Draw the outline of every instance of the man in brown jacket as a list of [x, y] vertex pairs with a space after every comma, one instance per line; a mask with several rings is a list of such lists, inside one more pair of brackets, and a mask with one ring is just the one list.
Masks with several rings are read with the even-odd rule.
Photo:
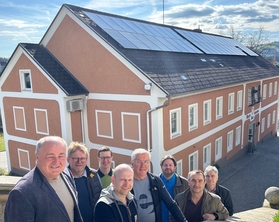
[[[202, 170], [195, 170], [189, 172], [188, 176], [188, 180], [189, 188], [183, 192], [177, 195], [175, 199], [178, 205], [181, 209], [185, 216], [188, 222], [194, 222], [206, 220], [226, 220], [229, 214], [228, 211], [223, 204], [219, 196], [215, 194], [208, 192], [205, 188], [205, 177]], [[171, 221], [174, 221], [172, 217]]]

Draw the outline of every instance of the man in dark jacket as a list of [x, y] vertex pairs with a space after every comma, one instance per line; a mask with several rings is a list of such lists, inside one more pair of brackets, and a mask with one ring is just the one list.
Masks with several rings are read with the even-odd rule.
[[62, 138], [55, 136], [48, 136], [39, 140], [37, 144], [35, 153], [36, 157], [36, 166], [20, 180], [10, 193], [5, 207], [4, 218], [4, 222], [21, 222], [25, 221], [40, 222], [83, 222], [78, 206], [77, 195], [73, 179], [71, 174], [66, 166], [66, 156], [67, 144]]
[[129, 165], [125, 164], [119, 164], [115, 169], [111, 179], [111, 184], [106, 188], [102, 190], [101, 196], [96, 205], [95, 210], [95, 222], [137, 222], [137, 206], [133, 196], [131, 192], [130, 192], [133, 186], [133, 178], [134, 174], [132, 169]]
[[89, 154], [88, 153], [88, 149], [83, 145], [77, 142], [73, 142], [69, 145], [68, 152], [68, 156], [67, 161], [68, 159], [69, 166], [68, 166], [72, 173], [74, 177], [75, 182], [78, 193], [78, 198], [80, 210], [83, 218], [84, 222], [92, 222], [94, 214], [94, 208], [99, 198], [102, 188], [96, 169], [92, 169], [87, 166], [88, 158]]
[[[187, 179], [175, 173], [177, 163], [174, 157], [170, 155], [166, 155], [161, 159], [160, 164], [162, 172], [160, 175], [160, 177], [165, 185], [172, 198], [174, 198], [177, 194], [182, 192], [188, 188], [188, 183]], [[169, 212], [164, 203], [162, 203], [162, 222], [169, 222]]]
[[216, 194], [221, 197], [221, 200], [224, 205], [227, 209], [229, 213], [229, 216], [232, 216], [234, 212], [233, 204], [230, 192], [227, 188], [217, 183], [218, 179], [218, 169], [214, 166], [208, 166], [204, 171], [205, 176], [206, 180], [206, 189], [210, 192], [212, 192]]
[[134, 150], [131, 156], [132, 166], [134, 170], [134, 183], [133, 192], [138, 205], [138, 217], [139, 221], [150, 222], [162, 222], [162, 212], [161, 201], [163, 202], [169, 211], [173, 216], [177, 222], [182, 222], [186, 220], [183, 214], [175, 202], [166, 189], [160, 177], [148, 172], [150, 164], [151, 156], [150, 152], [144, 149], [141, 148]]

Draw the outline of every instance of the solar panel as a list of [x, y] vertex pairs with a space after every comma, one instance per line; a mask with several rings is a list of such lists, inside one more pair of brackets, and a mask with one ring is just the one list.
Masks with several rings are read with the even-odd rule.
[[150, 24], [143, 22], [139, 22], [128, 19], [99, 14], [92, 12], [83, 11], [83, 12], [121, 45], [125, 48], [164, 51], [179, 52], [198, 53], [203, 54], [200, 50], [184, 39], [171, 28], [157, 25]]
[[175, 32], [176, 31], [180, 34], [186, 39], [192, 43], [200, 49], [207, 54], [212, 54], [233, 55], [243, 55], [258, 56], [258, 55], [240, 43], [233, 39], [224, 37], [211, 35], [203, 33], [201, 33], [185, 30], [179, 29], [175, 29]]

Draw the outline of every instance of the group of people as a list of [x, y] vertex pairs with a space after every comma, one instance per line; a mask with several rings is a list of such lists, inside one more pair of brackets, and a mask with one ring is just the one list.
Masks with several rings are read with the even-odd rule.
[[184, 222], [196, 222], [206, 220], [226, 220], [228, 216], [233, 214], [233, 205], [230, 193], [228, 189], [218, 184], [218, 171], [216, 167], [212, 166], [207, 167], [204, 171], [196, 170], [189, 172], [187, 179], [175, 173], [177, 163], [173, 156], [169, 155], [163, 157], [160, 163], [162, 172], [159, 176], [149, 172], [151, 155], [146, 149], [140, 148], [134, 150], [131, 155], [131, 165], [121, 164], [112, 169], [111, 165], [113, 157], [112, 150], [108, 147], [101, 147], [98, 151], [99, 168], [95, 170], [87, 166], [89, 155], [88, 150], [84, 145], [77, 142], [71, 142], [68, 148], [65, 140], [57, 136], [48, 136], [40, 139], [37, 143], [35, 152], [36, 160], [36, 166], [19, 181], [9, 194], [4, 211], [4, 222], [11, 222], [27, 221], [46, 222], [145, 222], [167, 222], [171, 221]]

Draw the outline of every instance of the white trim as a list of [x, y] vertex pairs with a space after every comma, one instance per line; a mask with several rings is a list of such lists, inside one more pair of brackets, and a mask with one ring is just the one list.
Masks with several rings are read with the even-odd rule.
[[261, 123], [261, 133], [263, 133], [265, 129], [265, 117], [263, 117]]
[[[170, 115], [169, 113], [170, 123], [170, 139], [177, 138], [175, 137], [181, 136], [182, 132], [181, 131], [181, 108], [175, 108], [177, 109], [173, 109], [169, 111]], [[174, 132], [172, 132], [172, 114], [173, 114], [176, 113], [176, 131]]]
[[[18, 155], [19, 167], [22, 169], [30, 171], [30, 166], [29, 151], [27, 150], [23, 150], [25, 149], [18, 148], [17, 151], [18, 151]], [[28, 164], [28, 168], [25, 167], [21, 165], [20, 152], [26, 152], [27, 154]]]
[[233, 130], [232, 130], [228, 132], [227, 135], [227, 153], [231, 151], [233, 148], [233, 143], [234, 145], [233, 140], [234, 142], [233, 137]]
[[[203, 169], [204, 169], [211, 164], [211, 143], [208, 144], [203, 147]], [[205, 156], [207, 157], [205, 161]], [[206, 156], [205, 154], [206, 151]]]
[[[216, 120], [217, 120], [223, 117], [223, 96], [219, 96], [221, 97], [217, 97], [216, 100]], [[219, 102], [220, 100], [219, 109], [218, 111], [217, 103], [218, 105], [218, 100]], [[219, 116], [217, 112], [217, 110], [218, 112], [219, 110]]]
[[[102, 110], [95, 110], [96, 126], [96, 132], [98, 137], [109, 138], [109, 139], [113, 139], [113, 126], [112, 115], [112, 111]], [[104, 135], [100, 134], [99, 129], [98, 114], [99, 113], [105, 113], [109, 114], [110, 122], [110, 126], [111, 134], [110, 136], [106, 135]]]
[[[209, 100], [207, 100], [203, 102], [203, 124], [206, 125], [210, 123], [211, 123], [211, 99]], [[207, 109], [206, 111], [205, 107], [207, 103]], [[207, 118], [206, 120], [206, 116], [207, 114]]]
[[[222, 136], [218, 138], [215, 140], [215, 161], [219, 160], [222, 156]], [[218, 146], [220, 143], [220, 148], [219, 146], [217, 147], [216, 148], [217, 143], [218, 141]]]
[[235, 146], [239, 145], [241, 140], [241, 126], [237, 126], [239, 127], [236, 127], [236, 131], [235, 142]]
[[[36, 127], [36, 133], [45, 135], [49, 135], [49, 130], [48, 121], [48, 117], [47, 110], [46, 109], [42, 109], [34, 108], [35, 125]], [[45, 112], [45, 118], [46, 128], [47, 132], [40, 132], [38, 129], [38, 125], [36, 111]]]
[[[189, 132], [194, 130], [198, 128], [198, 103], [194, 103], [196, 104], [192, 104], [188, 105], [188, 128]], [[193, 107], [193, 125], [191, 125], [191, 111], [190, 111]]]
[[239, 90], [237, 93], [237, 111], [242, 110], [243, 102], [242, 94], [243, 96], [242, 90]]
[[[21, 92], [22, 91], [32, 92], [32, 85], [31, 70], [29, 69], [19, 69], [19, 76], [21, 88]], [[27, 88], [26, 85], [25, 74], [29, 74], [30, 82], [30, 88]]]
[[[188, 159], [189, 163], [189, 171], [196, 170], [198, 170], [198, 150], [190, 154], [189, 155]], [[191, 169], [191, 163], [190, 158], [193, 157], [193, 169]]]
[[182, 159], [181, 159], [177, 161], [176, 172], [177, 174], [182, 176], [183, 174], [183, 163]]
[[234, 91], [233, 93], [229, 93], [228, 98], [228, 115], [235, 113], [234, 112]]
[[269, 84], [269, 97], [273, 96], [272, 95], [273, 89], [272, 91], [272, 87], [273, 85], [271, 81]]
[[270, 126], [271, 118], [271, 114], [269, 113], [267, 117], [267, 128], [271, 127]]
[[[16, 130], [25, 131], [26, 131], [26, 125], [25, 112], [24, 107], [13, 106], [13, 110], [14, 124]], [[16, 125], [16, 121], [17, 123], [16, 119], [15, 110], [18, 109], [22, 110], [24, 124], [24, 128], [18, 128]]]
[[[122, 132], [122, 140], [125, 141], [137, 143], [141, 143], [141, 130], [140, 117], [140, 113], [135, 113], [125, 112], [121, 112], [121, 122], [122, 126], [121, 124]], [[138, 131], [139, 133], [138, 138], [139, 138], [138, 140], [134, 140], [126, 138], [125, 135], [124, 130], [125, 132], [124, 127], [124, 117], [125, 115], [136, 116], [138, 117]]]
[[264, 84], [263, 89], [263, 93], [262, 94], [263, 100], [266, 99], [266, 94], [267, 86], [268, 85]]

